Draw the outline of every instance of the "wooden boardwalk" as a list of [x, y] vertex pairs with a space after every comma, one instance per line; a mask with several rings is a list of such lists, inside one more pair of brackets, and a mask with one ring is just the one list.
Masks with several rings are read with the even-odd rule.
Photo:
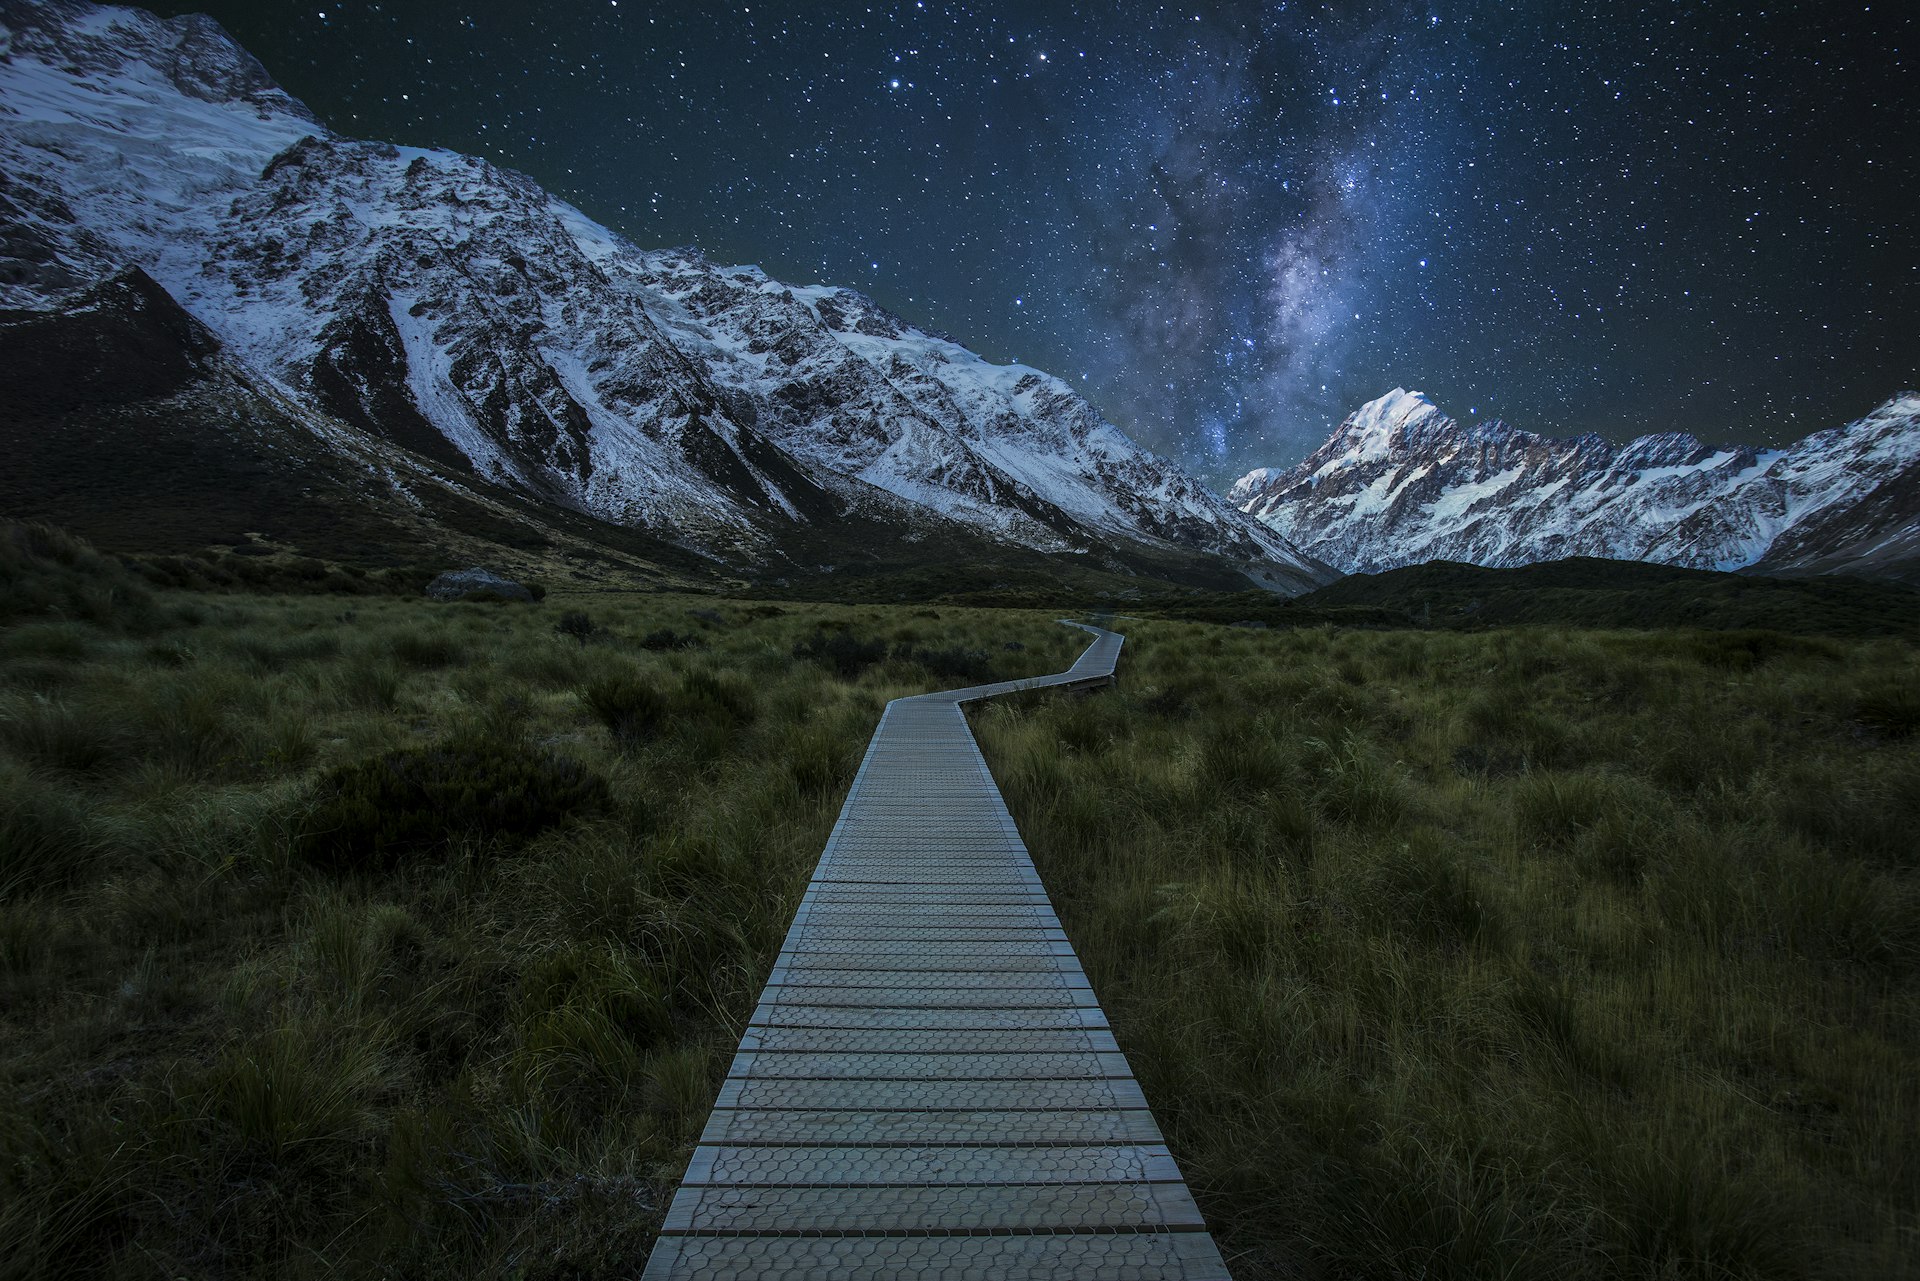
[[1096, 639], [1067, 673], [895, 700], [886, 708], [666, 1220], [643, 1277], [862, 1278], [1227, 1278], [1227, 1272], [1112, 1035], [962, 715], [961, 703], [1021, 689], [1110, 683], [1122, 637], [1088, 626]]

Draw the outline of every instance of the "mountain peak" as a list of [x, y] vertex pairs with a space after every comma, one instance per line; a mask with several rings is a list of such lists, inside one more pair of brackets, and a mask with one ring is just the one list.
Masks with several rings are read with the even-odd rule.
[[1396, 388], [1365, 404], [1343, 422], [1320, 452], [1338, 457], [1364, 458], [1388, 455], [1421, 428], [1435, 425], [1446, 420], [1440, 409], [1420, 391]]
[[1813, 434], [1783, 450], [1707, 445], [1682, 430], [1643, 436], [1617, 446], [1592, 433], [1557, 440], [1488, 420], [1459, 425], [1418, 393], [1400, 387], [1351, 414], [1318, 451], [1292, 469], [1255, 469], [1234, 486], [1229, 500], [1307, 552], [1349, 572], [1374, 572], [1438, 558], [1499, 567], [1573, 556], [1652, 561], [1715, 569], [1795, 565], [1914, 574], [1911, 544], [1920, 488], [1920, 401], [1901, 395], [1849, 427]]
[[290, 117], [317, 131], [322, 126], [308, 108], [278, 85], [266, 69], [215, 20], [200, 13], [163, 18], [139, 9], [91, 4], [86, 0], [7, 0], [0, 4], [0, 49], [8, 57], [26, 56], [124, 89], [144, 81], [150, 89], [161, 84], [186, 98], [219, 106], [244, 106], [261, 118]]

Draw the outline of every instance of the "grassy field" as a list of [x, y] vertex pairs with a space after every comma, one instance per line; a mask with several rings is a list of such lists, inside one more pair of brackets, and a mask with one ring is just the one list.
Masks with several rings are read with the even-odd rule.
[[[320, 1276], [575, 1277], [631, 1274], [644, 1253], [885, 700], [904, 693], [1065, 667], [1078, 637], [1041, 614], [740, 604], [676, 596], [552, 599], [538, 607], [401, 600], [155, 595], [70, 543], [22, 549], [0, 559], [0, 948], [0, 1276]], [[556, 632], [571, 613], [595, 627]]]
[[1120, 622], [1129, 639], [1115, 692], [982, 707], [975, 730], [1146, 1092], [1240, 1280], [1269, 1277], [1912, 1277], [1920, 1247], [1920, 741], [1920, 662], [1910, 642], [1681, 631], [1261, 632], [1180, 623]]
[[[13, 527], [0, 550], [0, 1275], [611, 1277], [637, 1266], [885, 699], [909, 692], [1064, 668], [1085, 639], [1036, 612], [562, 594], [538, 606], [157, 592], [79, 544]], [[1129, 620], [1117, 691], [996, 703], [975, 713], [977, 731], [1134, 1066], [1240, 1278], [1912, 1276], [1920, 1207], [1920, 873], [1920, 668], [1911, 642], [1709, 632], [1272, 630]]]

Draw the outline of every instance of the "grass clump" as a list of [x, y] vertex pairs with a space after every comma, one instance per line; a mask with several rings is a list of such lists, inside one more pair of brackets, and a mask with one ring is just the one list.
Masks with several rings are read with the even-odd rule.
[[668, 698], [653, 685], [629, 673], [608, 674], [583, 687], [579, 695], [595, 718], [611, 732], [617, 742], [628, 748], [655, 737], [669, 716], [670, 706]]
[[457, 843], [472, 848], [506, 849], [568, 819], [598, 812], [607, 806], [607, 781], [574, 759], [535, 750], [511, 740], [471, 736], [453, 738], [430, 747], [400, 749], [331, 770], [321, 779], [298, 844], [301, 854], [317, 867], [339, 872], [389, 869], [406, 856], [442, 854]]
[[29, 619], [75, 620], [114, 630], [142, 632], [155, 626], [159, 616], [153, 594], [115, 559], [103, 555], [83, 539], [44, 523], [0, 520], [0, 627]]
[[1908, 739], [1920, 731], [1920, 680], [1909, 674], [1904, 678], [1882, 679], [1859, 692], [1854, 700], [1854, 717], [1859, 724], [1889, 739]]
[[106, 844], [92, 806], [85, 797], [9, 762], [0, 761], [0, 902], [31, 892], [57, 889], [89, 874]]
[[677, 632], [670, 628], [662, 628], [647, 633], [640, 641], [641, 648], [652, 652], [705, 648], [705, 643], [697, 634]]

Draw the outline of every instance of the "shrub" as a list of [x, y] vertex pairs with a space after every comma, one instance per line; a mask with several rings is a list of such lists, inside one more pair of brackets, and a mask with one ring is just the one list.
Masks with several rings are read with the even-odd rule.
[[704, 642], [696, 635], [675, 633], [671, 628], [664, 628], [647, 633], [640, 642], [642, 648], [651, 651], [661, 651], [705, 648]]
[[792, 651], [793, 657], [815, 662], [846, 680], [852, 680], [887, 657], [888, 648], [884, 640], [863, 641], [844, 631], [828, 632], [820, 629], [811, 637], [796, 643]]
[[407, 667], [423, 670], [439, 669], [463, 663], [466, 657], [465, 649], [458, 640], [444, 631], [406, 630], [395, 634], [388, 642], [388, 649], [396, 661]]
[[926, 649], [903, 646], [897, 649], [893, 657], [918, 664], [935, 677], [949, 680], [982, 683], [991, 679], [993, 674], [991, 659], [985, 651], [953, 647], [941, 649]]
[[555, 633], [575, 639], [583, 649], [588, 640], [598, 629], [589, 616], [584, 611], [570, 610], [563, 612], [555, 627]]
[[530, 750], [524, 744], [471, 736], [453, 739], [429, 748], [403, 749], [332, 770], [320, 783], [298, 839], [301, 854], [318, 866], [341, 872], [391, 868], [407, 855], [440, 853], [459, 840], [498, 845], [517, 844], [576, 815], [603, 810], [609, 795], [605, 780], [569, 758]]
[[1835, 658], [1838, 652], [1831, 644], [1819, 639], [1763, 630], [1741, 630], [1716, 632], [1697, 632], [1691, 636], [1688, 647], [1693, 657], [1703, 665], [1716, 666], [1735, 671], [1749, 671], [1779, 656]]
[[609, 730], [617, 741], [626, 746], [649, 739], [657, 733], [668, 716], [669, 702], [665, 695], [651, 685], [631, 674], [615, 674], [593, 681], [581, 689], [580, 697], [594, 717]]

